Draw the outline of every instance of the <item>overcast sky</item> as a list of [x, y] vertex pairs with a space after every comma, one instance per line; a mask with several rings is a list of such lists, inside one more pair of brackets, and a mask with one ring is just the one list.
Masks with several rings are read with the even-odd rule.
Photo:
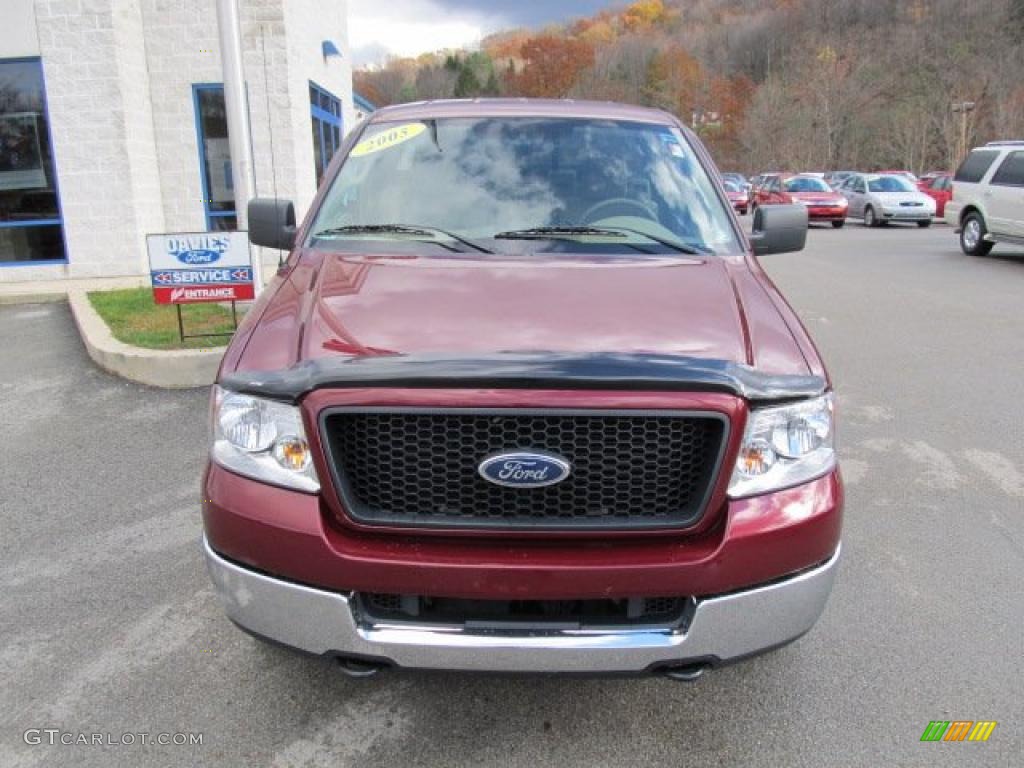
[[408, 56], [450, 47], [471, 46], [493, 31], [520, 26], [535, 27], [588, 15], [603, 8], [625, 4], [623, 0], [451, 0], [349, 0], [350, 42], [354, 63], [358, 65], [383, 61], [388, 54]]

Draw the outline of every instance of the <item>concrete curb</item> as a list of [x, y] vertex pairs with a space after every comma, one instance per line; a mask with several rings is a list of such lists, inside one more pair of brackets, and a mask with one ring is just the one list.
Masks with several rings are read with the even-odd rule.
[[115, 290], [147, 286], [149, 284], [144, 277], [136, 276], [120, 276], [101, 278], [68, 278], [57, 280], [45, 280], [21, 282], [0, 282], [0, 305], [14, 305], [59, 302], [66, 301], [68, 293], [72, 290]]
[[28, 292], [22, 293], [4, 293], [0, 292], [0, 306], [48, 303], [58, 303], [67, 300], [67, 292], [63, 290], [53, 290], [51, 291]]
[[193, 350], [151, 350], [128, 345], [114, 338], [109, 328], [90, 303], [85, 290], [68, 290], [67, 297], [76, 325], [90, 358], [101, 368], [113, 374], [135, 382], [161, 388], [178, 389], [207, 386], [213, 383], [224, 351], [224, 347]]

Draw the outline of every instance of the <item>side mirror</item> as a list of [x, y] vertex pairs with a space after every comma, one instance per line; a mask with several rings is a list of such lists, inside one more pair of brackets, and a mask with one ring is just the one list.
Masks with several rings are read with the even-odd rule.
[[750, 240], [755, 255], [762, 255], [800, 251], [805, 247], [808, 227], [808, 214], [805, 206], [798, 204], [758, 205], [754, 217], [753, 228]]
[[296, 228], [296, 220], [294, 206], [291, 201], [274, 198], [256, 198], [249, 201], [247, 209], [249, 239], [252, 244], [287, 251], [291, 251], [295, 244]]

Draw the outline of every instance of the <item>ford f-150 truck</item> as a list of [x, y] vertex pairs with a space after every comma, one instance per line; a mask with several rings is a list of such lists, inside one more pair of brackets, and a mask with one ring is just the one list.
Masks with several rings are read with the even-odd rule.
[[479, 100], [427, 102], [381, 109], [353, 131], [336, 155], [302, 224], [288, 201], [256, 198], [247, 208], [250, 241], [283, 252], [280, 269], [248, 313], [225, 354], [211, 400], [212, 445], [203, 481], [204, 553], [230, 620], [257, 637], [337, 659], [349, 675], [369, 675], [386, 666], [500, 672], [653, 673], [692, 680], [706, 669], [783, 645], [809, 630], [824, 610], [839, 559], [843, 493], [834, 447], [833, 393], [825, 368], [804, 327], [758, 264], [757, 255], [802, 249], [808, 225], [803, 205], [760, 207], [749, 236], [742, 231], [711, 160], [696, 136], [669, 113], [629, 106], [565, 101]]

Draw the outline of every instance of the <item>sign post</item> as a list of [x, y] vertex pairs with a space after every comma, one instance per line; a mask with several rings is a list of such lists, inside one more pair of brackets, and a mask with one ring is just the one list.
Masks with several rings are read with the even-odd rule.
[[253, 268], [247, 232], [203, 232], [195, 233], [152, 234], [146, 237], [154, 302], [177, 305], [179, 332], [182, 339], [188, 338], [184, 332], [181, 311], [181, 304], [211, 302], [231, 302], [233, 316], [237, 328], [236, 301], [253, 299], [255, 295]]

